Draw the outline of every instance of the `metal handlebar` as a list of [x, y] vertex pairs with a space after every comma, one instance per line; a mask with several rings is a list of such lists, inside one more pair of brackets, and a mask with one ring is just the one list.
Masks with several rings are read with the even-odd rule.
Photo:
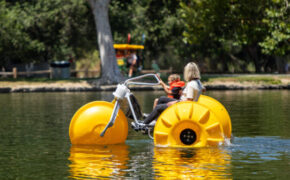
[[[139, 76], [133, 78], [127, 79], [124, 83], [126, 86], [131, 84], [136, 85], [156, 85], [160, 84], [160, 81], [156, 74], [147, 74]], [[154, 83], [138, 82], [134, 82], [134, 80], [137, 80], [142, 79], [146, 77], [151, 77], [151, 76], [155, 78], [157, 82], [158, 83]]]
[[[146, 74], [137, 77], [131, 78], [125, 81], [124, 84], [120, 84], [118, 85], [116, 91], [112, 94], [114, 95], [116, 100], [112, 114], [110, 118], [110, 120], [100, 135], [102, 137], [104, 136], [108, 128], [112, 127], [114, 125], [120, 106], [119, 99], [123, 99], [126, 95], [130, 106], [131, 111], [132, 110], [135, 122], [138, 124], [139, 124], [135, 114], [134, 109], [131, 102], [129, 96], [127, 95], [131, 93], [130, 92], [127, 86], [131, 84], [140, 85], [156, 85], [160, 84], [160, 81], [156, 74]], [[150, 77], [152, 76], [156, 79], [157, 83], [152, 83], [138, 82], [134, 82], [134, 80], [138, 80], [146, 77]]]

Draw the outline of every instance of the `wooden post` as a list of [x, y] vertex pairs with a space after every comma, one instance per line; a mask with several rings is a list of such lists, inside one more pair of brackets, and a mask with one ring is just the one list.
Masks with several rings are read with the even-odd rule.
[[13, 78], [16, 79], [17, 79], [17, 68], [15, 67], [13, 67]]
[[49, 67], [49, 78], [52, 79], [52, 67]]
[[89, 74], [89, 72], [88, 67], [85, 71], [85, 78], [88, 78]]
[[2, 67], [2, 72], [3, 72], [5, 73], [1, 76], [4, 78], [6, 78], [5, 69], [6, 68]]

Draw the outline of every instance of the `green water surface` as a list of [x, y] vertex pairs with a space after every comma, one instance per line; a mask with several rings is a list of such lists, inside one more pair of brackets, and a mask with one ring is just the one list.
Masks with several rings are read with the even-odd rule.
[[[96, 100], [112, 101], [112, 92], [87, 92], [65, 93], [22, 93], [0, 94], [0, 179], [127, 179], [254, 179], [289, 179], [290, 165], [290, 91], [279, 90], [265, 91], [208, 91], [206, 94], [220, 101], [227, 109], [232, 119], [232, 126], [234, 138], [232, 142], [225, 146], [208, 148], [188, 149], [154, 147], [153, 142], [149, 137], [130, 130], [126, 144], [105, 146], [71, 146], [68, 133], [70, 120], [76, 110], [86, 103]], [[161, 96], [163, 92], [144, 91], [135, 93], [144, 112], [150, 112], [154, 98]]]

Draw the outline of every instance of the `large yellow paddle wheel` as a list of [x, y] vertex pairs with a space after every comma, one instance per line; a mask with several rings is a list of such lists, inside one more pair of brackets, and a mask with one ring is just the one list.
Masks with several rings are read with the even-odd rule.
[[201, 95], [201, 96], [198, 102], [186, 101], [175, 104], [166, 109], [159, 117], [156, 123], [154, 130], [154, 141], [155, 145], [159, 146], [182, 147], [200, 147], [216, 145], [225, 141], [225, 138], [231, 138], [231, 123], [230, 118], [224, 106], [214, 99], [207, 96]]
[[76, 112], [71, 121], [69, 131], [70, 139], [72, 144], [115, 144], [124, 143], [127, 137], [128, 133], [128, 124], [127, 119], [123, 112], [121, 111], [118, 112], [114, 125], [110, 128], [102, 138], [101, 134], [104, 129], [109, 122], [112, 113], [114, 108], [114, 104], [109, 102], [101, 101], [94, 101], [83, 106]]

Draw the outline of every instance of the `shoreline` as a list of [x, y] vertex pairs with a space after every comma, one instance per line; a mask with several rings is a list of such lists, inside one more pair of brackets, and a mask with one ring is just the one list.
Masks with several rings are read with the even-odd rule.
[[[286, 74], [282, 75], [278, 74], [233, 74], [204, 74], [202, 83], [207, 90], [290, 90], [290, 74]], [[78, 81], [70, 80], [41, 80], [39, 81], [28, 80], [26, 81], [0, 81], [0, 93], [19, 93], [42, 92], [78, 92], [101, 91], [115, 91], [117, 84], [111, 85], [104, 85], [98, 86], [91, 80], [76, 80]], [[164, 91], [161, 85], [152, 86], [136, 85], [130, 85], [129, 88], [133, 91]]]
[[[114, 91], [118, 85], [107, 85], [95, 87], [85, 82], [80, 83], [43, 83], [15, 85], [0, 87], [0, 93], [20, 93], [43, 92], [79, 92], [100, 91]], [[241, 83], [204, 83], [205, 88], [208, 90], [290, 90], [290, 84], [281, 84], [277, 85], [269, 84], [263, 84]], [[136, 91], [162, 91], [163, 89], [161, 85], [153, 86], [141, 86], [131, 85], [129, 90]]]

